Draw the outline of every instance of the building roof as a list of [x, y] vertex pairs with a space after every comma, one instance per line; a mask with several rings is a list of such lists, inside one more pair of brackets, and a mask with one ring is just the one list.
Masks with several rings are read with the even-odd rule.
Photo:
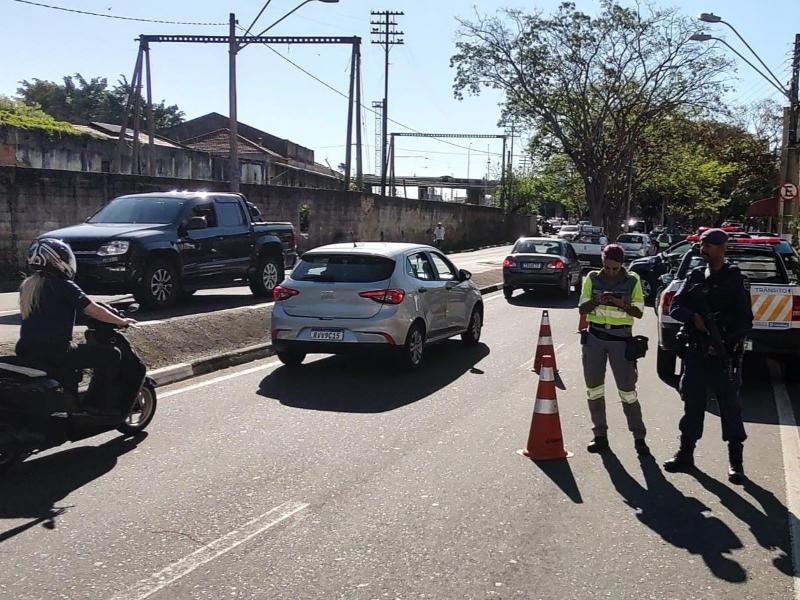
[[[121, 128], [120, 125], [98, 122], [91, 122], [87, 125], [73, 125], [77, 128], [88, 133], [98, 133], [106, 137], [118, 139]], [[183, 146], [159, 135], [154, 135], [154, 144], [160, 146], [176, 148], [182, 148]], [[145, 131], [140, 131], [138, 139], [140, 144], [145, 145], [149, 143], [149, 133]], [[133, 129], [126, 127], [125, 138], [133, 139], [134, 133]]]
[[[182, 141], [188, 147], [218, 155], [229, 156], [230, 152], [230, 129], [223, 128]], [[277, 160], [286, 160], [285, 157], [259, 145], [241, 135], [237, 135], [239, 156], [258, 154], [264, 155]]]

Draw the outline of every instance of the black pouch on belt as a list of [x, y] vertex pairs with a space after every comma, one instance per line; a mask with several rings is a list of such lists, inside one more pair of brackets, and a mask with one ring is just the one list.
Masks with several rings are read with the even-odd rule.
[[580, 344], [582, 345], [586, 345], [588, 337], [588, 331], [586, 330], [582, 330], [579, 332], [580, 336]]
[[626, 345], [625, 354], [625, 358], [630, 361], [634, 361], [644, 357], [647, 353], [649, 340], [646, 336], [636, 335], [625, 339]]

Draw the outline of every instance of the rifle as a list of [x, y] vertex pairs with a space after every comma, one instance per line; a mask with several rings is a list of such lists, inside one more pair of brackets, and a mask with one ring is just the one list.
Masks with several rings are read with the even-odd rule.
[[712, 312], [711, 308], [708, 302], [708, 287], [703, 283], [699, 283], [689, 288], [688, 293], [691, 300], [691, 304], [697, 314], [701, 316], [708, 332], [708, 344], [714, 349], [715, 353], [722, 361], [727, 362], [729, 358], [725, 341], [721, 333], [716, 320], [717, 314]]

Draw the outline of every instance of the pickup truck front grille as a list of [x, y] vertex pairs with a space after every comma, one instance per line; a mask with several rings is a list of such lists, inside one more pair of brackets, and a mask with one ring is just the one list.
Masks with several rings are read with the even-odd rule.
[[69, 241], [67, 242], [75, 254], [83, 254], [96, 253], [102, 244], [102, 242], [98, 241], [83, 241], [78, 240], [74, 241]]

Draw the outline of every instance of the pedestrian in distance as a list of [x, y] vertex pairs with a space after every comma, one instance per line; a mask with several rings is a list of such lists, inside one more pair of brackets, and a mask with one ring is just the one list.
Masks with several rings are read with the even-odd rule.
[[635, 349], [637, 345], [632, 333], [634, 320], [643, 317], [644, 296], [638, 275], [623, 268], [624, 249], [616, 244], [608, 244], [602, 251], [603, 269], [591, 272], [584, 278], [579, 305], [579, 312], [587, 318], [588, 328], [581, 332], [582, 358], [584, 377], [587, 389], [588, 405], [593, 427], [594, 440], [586, 447], [590, 453], [600, 453], [609, 449], [607, 432], [605, 379], [607, 364], [610, 364], [629, 429], [633, 434], [636, 451], [642, 457], [651, 456], [645, 440], [646, 432], [636, 386], [638, 375], [636, 359], [642, 356]]
[[676, 292], [669, 315], [684, 324], [678, 338], [683, 344], [683, 373], [679, 387], [684, 405], [684, 414], [679, 423], [680, 446], [674, 457], [664, 464], [665, 470], [672, 473], [690, 471], [694, 466], [694, 451], [697, 441], [702, 437], [707, 398], [710, 391], [717, 399], [720, 412], [723, 439], [728, 445], [729, 465], [728, 478], [731, 483], [740, 484], [744, 481], [743, 447], [746, 436], [742, 416], [742, 407], [739, 392], [741, 384], [741, 365], [746, 335], [752, 327], [753, 318], [750, 295], [745, 278], [737, 266], [725, 263], [728, 235], [720, 229], [708, 229], [700, 236], [701, 252], [707, 264], [694, 269]]
[[445, 236], [445, 229], [442, 223], [439, 221], [436, 227], [433, 232], [434, 239], [433, 239], [435, 247], [440, 249], [443, 244]]

